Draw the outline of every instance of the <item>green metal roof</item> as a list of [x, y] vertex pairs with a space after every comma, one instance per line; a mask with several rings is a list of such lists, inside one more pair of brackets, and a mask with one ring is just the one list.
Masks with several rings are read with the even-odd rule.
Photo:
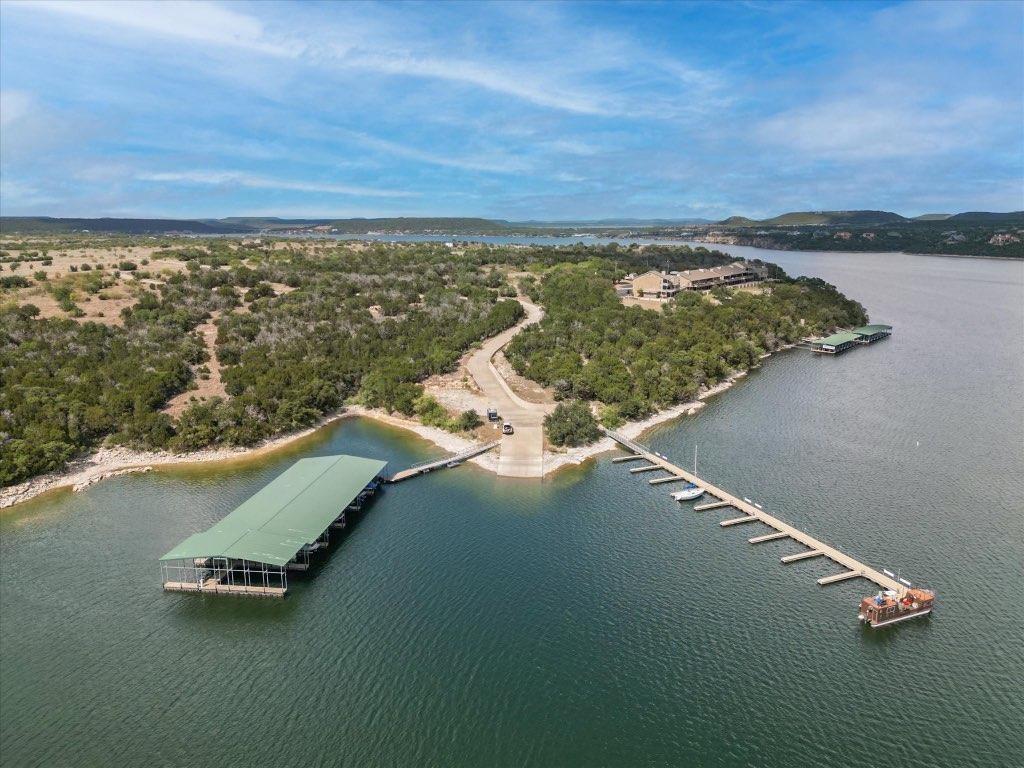
[[892, 332], [892, 326], [883, 324], [869, 324], [853, 329], [852, 333], [860, 335], [873, 335], [882, 332]]
[[313, 543], [345, 508], [387, 466], [385, 461], [345, 455], [301, 459], [279, 476], [206, 531], [192, 535], [163, 556], [160, 560], [170, 560], [220, 556], [284, 566], [304, 545]]
[[850, 332], [839, 332], [818, 341], [817, 343], [823, 346], [838, 346], [845, 343], [853, 341], [857, 341], [860, 337], [858, 334]]

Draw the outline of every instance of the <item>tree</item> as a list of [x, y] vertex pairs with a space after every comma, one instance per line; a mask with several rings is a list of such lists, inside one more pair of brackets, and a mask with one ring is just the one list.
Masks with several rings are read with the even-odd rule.
[[474, 410], [465, 410], [459, 417], [456, 423], [459, 431], [470, 431], [479, 427], [484, 423], [478, 413]]
[[546, 416], [544, 422], [548, 437], [552, 444], [560, 446], [573, 446], [586, 445], [594, 442], [601, 437], [601, 433], [587, 403], [580, 400], [560, 403], [551, 414]]

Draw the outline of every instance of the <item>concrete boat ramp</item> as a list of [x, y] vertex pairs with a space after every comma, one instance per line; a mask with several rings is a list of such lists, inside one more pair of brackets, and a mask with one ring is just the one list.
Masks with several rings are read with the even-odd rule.
[[786, 564], [823, 556], [846, 569], [839, 573], [817, 579], [817, 583], [823, 586], [858, 577], [864, 578], [887, 590], [893, 590], [902, 595], [906, 588], [898, 581], [771, 515], [749, 501], [734, 496], [674, 464], [659, 454], [606, 428], [604, 433], [629, 452], [630, 456], [617, 457], [614, 461], [647, 460], [647, 465], [629, 469], [632, 474], [663, 469], [670, 477], [656, 478], [649, 484], [656, 485], [675, 477], [702, 487], [706, 494], [715, 497], [716, 501], [695, 505], [695, 512], [732, 507], [744, 514], [740, 517], [726, 520], [719, 524], [724, 528], [751, 522], [762, 522], [776, 532], [750, 538], [748, 543], [753, 544], [788, 538], [804, 546], [803, 550], [780, 557], [780, 562]]

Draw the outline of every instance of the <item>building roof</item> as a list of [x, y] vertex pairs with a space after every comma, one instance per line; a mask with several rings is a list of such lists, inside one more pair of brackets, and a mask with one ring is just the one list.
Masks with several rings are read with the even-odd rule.
[[853, 329], [852, 333], [860, 335], [873, 335], [879, 333], [892, 331], [892, 326], [884, 324], [869, 324]]
[[831, 335], [818, 341], [817, 343], [823, 346], [838, 346], [842, 344], [859, 340], [860, 336], [859, 334], [851, 332], [840, 332]]
[[285, 565], [306, 544], [312, 544], [372, 480], [384, 470], [386, 461], [346, 455], [302, 458], [208, 530], [190, 536], [164, 555], [161, 560], [187, 559], [216, 556], [250, 560], [275, 565]]
[[688, 270], [681, 272], [680, 276], [689, 280], [720, 279], [751, 272], [751, 268], [746, 264], [742, 262], [736, 262], [732, 264], [713, 267]]

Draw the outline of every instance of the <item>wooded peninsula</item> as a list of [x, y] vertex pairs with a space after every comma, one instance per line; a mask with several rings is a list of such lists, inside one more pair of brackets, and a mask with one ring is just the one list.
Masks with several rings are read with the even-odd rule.
[[821, 280], [789, 277], [775, 265], [757, 264], [771, 278], [765, 291], [718, 289], [705, 293], [681, 293], [656, 310], [625, 305], [615, 290], [616, 280], [649, 269], [682, 270], [731, 264], [736, 259], [719, 251], [681, 246], [503, 246], [476, 244], [343, 242], [315, 240], [94, 236], [76, 235], [5, 238], [0, 246], [0, 483], [6, 487], [63, 467], [68, 461], [104, 444], [179, 452], [214, 446], [252, 446], [267, 438], [312, 425], [325, 414], [355, 403], [468, 435], [481, 425], [476, 411], [451, 412], [423, 390], [425, 379], [453, 371], [469, 349], [519, 322], [525, 313], [516, 296], [527, 296], [544, 308], [545, 318], [516, 335], [506, 354], [515, 372], [546, 387], [562, 403], [546, 424], [551, 443], [572, 444], [593, 438], [595, 418], [612, 427], [686, 400], [735, 372], [749, 369], [765, 354], [806, 336], [865, 322], [864, 308]]

